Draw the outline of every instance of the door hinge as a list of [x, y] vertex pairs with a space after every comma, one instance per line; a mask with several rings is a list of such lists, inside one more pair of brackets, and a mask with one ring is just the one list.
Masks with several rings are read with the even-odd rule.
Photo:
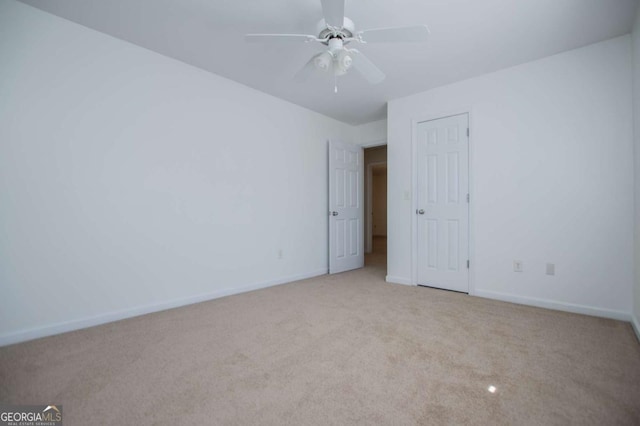
[[471, 129], [467, 128], [467, 137], [471, 136], [470, 135], [470, 130]]
[[466, 196], [467, 203], [471, 202], [470, 201], [470, 196], [469, 192]]
[[467, 260], [467, 269], [471, 268], [470, 267], [470, 262], [471, 261]]

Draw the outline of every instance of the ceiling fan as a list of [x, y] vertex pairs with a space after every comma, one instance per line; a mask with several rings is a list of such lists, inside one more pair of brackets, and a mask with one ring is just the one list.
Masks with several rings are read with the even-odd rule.
[[326, 72], [333, 71], [335, 86], [335, 90], [337, 94], [337, 77], [346, 73], [353, 67], [371, 84], [377, 84], [385, 80], [385, 74], [359, 51], [345, 46], [352, 42], [361, 43], [421, 42], [426, 40], [430, 32], [426, 25], [372, 29], [355, 32], [355, 24], [348, 18], [344, 16], [344, 6], [345, 0], [321, 0], [324, 18], [317, 25], [317, 36], [302, 34], [247, 34], [244, 39], [248, 42], [299, 43], [319, 42], [328, 47], [326, 50], [312, 57], [307, 63], [296, 75], [295, 80], [303, 82], [316, 70]]

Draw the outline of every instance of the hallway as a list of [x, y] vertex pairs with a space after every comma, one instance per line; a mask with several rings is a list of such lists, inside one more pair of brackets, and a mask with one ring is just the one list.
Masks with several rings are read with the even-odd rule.
[[365, 255], [365, 267], [369, 267], [373, 269], [379, 270], [382, 275], [383, 281], [386, 275], [387, 251], [387, 237], [383, 236], [373, 236], [372, 241], [372, 252]]

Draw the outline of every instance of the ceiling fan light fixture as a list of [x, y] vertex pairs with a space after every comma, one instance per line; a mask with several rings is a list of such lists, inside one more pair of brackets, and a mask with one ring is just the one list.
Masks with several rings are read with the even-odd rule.
[[330, 69], [333, 59], [332, 55], [328, 52], [323, 52], [323, 53], [317, 56], [314, 60], [314, 66], [319, 70], [326, 72]]
[[351, 68], [353, 61], [348, 51], [342, 50], [337, 54], [336, 59], [336, 74], [340, 75], [344, 74]]

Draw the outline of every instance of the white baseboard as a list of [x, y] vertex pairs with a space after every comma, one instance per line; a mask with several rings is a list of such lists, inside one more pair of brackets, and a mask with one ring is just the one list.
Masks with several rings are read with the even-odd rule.
[[385, 277], [385, 281], [389, 283], [399, 284], [408, 285], [413, 285], [410, 279], [399, 277], [397, 277], [388, 275]]
[[601, 317], [609, 318], [624, 321], [631, 321], [631, 315], [627, 312], [599, 308], [588, 306], [535, 298], [519, 296], [505, 293], [495, 292], [476, 289], [475, 296], [526, 305], [550, 309]]
[[274, 286], [327, 274], [327, 269], [320, 269], [315, 271], [262, 282], [236, 288], [222, 289], [209, 293], [140, 306], [119, 311], [102, 314], [90, 317], [22, 330], [6, 334], [0, 336], [0, 347], [48, 336], [81, 329], [129, 318], [155, 312], [206, 301], [232, 295]]
[[640, 343], [640, 322], [638, 318], [635, 314], [632, 314], [631, 324], [634, 330], [639, 341]]

